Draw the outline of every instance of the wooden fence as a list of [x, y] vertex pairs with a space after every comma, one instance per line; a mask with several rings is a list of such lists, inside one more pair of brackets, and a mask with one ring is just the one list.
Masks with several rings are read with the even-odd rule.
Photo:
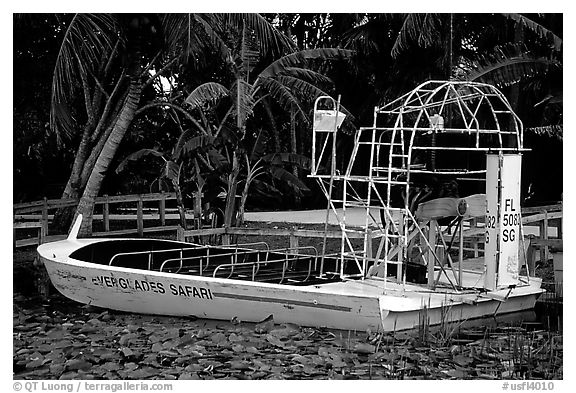
[[[527, 251], [527, 258], [531, 267], [533, 267], [538, 253], [541, 261], [546, 261], [550, 259], [550, 249], [562, 251], [563, 247], [563, 235], [562, 231], [563, 221], [562, 203], [559, 204], [522, 208], [522, 224], [525, 228], [524, 232], [525, 238], [529, 238], [529, 243]], [[463, 234], [465, 241], [470, 243], [476, 257], [479, 250], [478, 244], [484, 244], [484, 237], [485, 229], [482, 220], [473, 222], [469, 229], [465, 230]], [[526, 227], [539, 226], [538, 235], [526, 235]], [[551, 238], [549, 228], [556, 227], [556, 236]]]
[[[540, 260], [547, 261], [550, 257], [550, 249], [561, 251], [563, 247], [562, 230], [562, 204], [557, 204], [537, 207], [522, 208], [522, 226], [539, 226], [539, 236], [529, 235], [528, 256], [529, 262], [533, 267], [537, 252], [540, 252]], [[287, 237], [289, 241], [289, 248], [293, 250], [298, 248], [300, 238], [324, 238], [324, 233], [320, 231], [293, 228], [284, 229], [233, 228], [216, 228], [184, 231], [181, 227], [177, 232], [177, 240], [186, 241], [191, 237], [214, 236], [222, 236], [222, 244], [230, 244], [230, 237], [235, 235], [244, 236], [257, 236], [261, 237], [274, 236]], [[485, 228], [481, 219], [473, 222], [471, 227], [463, 232], [464, 240], [468, 245], [465, 250], [474, 252], [476, 258], [483, 250], [478, 246], [484, 243]], [[337, 230], [327, 232], [326, 237], [330, 239], [341, 238], [341, 232]], [[550, 238], [549, 233], [549, 227], [557, 227], [557, 237]], [[349, 233], [350, 238], [364, 239], [363, 233]], [[369, 235], [367, 240], [372, 243], [373, 237]], [[370, 243], [367, 248], [369, 254], [372, 249]]]
[[[103, 231], [93, 233], [94, 236], [136, 234], [141, 237], [146, 232], [154, 232], [170, 230], [175, 231], [179, 225], [166, 225], [167, 216], [176, 216], [175, 209], [166, 209], [166, 201], [177, 199], [175, 193], [163, 193], [138, 194], [115, 196], [104, 195], [95, 199], [95, 206], [101, 206], [101, 214], [94, 214], [94, 220], [102, 220]], [[13, 227], [14, 245], [18, 247], [39, 244], [44, 242], [62, 239], [65, 235], [54, 235], [50, 233], [49, 226], [53, 218], [53, 212], [60, 208], [77, 206], [79, 201], [75, 199], [45, 199], [32, 202], [13, 204], [13, 216], [14, 222]], [[136, 214], [111, 214], [111, 205], [127, 203], [136, 205], [133, 209]], [[110, 221], [124, 221], [132, 220], [136, 221], [136, 228], [125, 228], [117, 230], [110, 230]], [[37, 230], [38, 237], [16, 240], [16, 232], [21, 230]], [[144, 227], [145, 220], [159, 220], [160, 226]], [[155, 208], [144, 211], [144, 204], [152, 202], [158, 203]]]
[[[95, 206], [102, 205], [101, 214], [95, 214], [94, 218], [103, 222], [103, 231], [93, 233], [94, 236], [136, 234], [140, 236], [149, 232], [175, 231], [177, 239], [185, 241], [190, 237], [207, 236], [222, 236], [222, 244], [230, 244], [230, 236], [279, 236], [288, 238], [289, 248], [294, 250], [298, 248], [300, 238], [324, 238], [324, 233], [320, 231], [293, 228], [289, 229], [216, 228], [210, 228], [186, 231], [178, 225], [166, 225], [167, 216], [166, 201], [176, 199], [175, 193], [154, 193], [117, 196], [104, 196], [96, 198]], [[66, 235], [49, 235], [49, 223], [52, 218], [51, 211], [64, 207], [75, 207], [79, 200], [71, 199], [45, 199], [39, 201], [15, 204], [13, 208], [14, 214], [14, 243], [16, 247], [38, 244], [48, 241], [62, 239]], [[562, 251], [562, 203], [522, 209], [522, 225], [527, 226], [539, 226], [539, 236], [530, 238], [530, 259], [534, 260], [536, 253], [533, 251], [539, 251], [541, 260], [549, 260], [550, 247]], [[481, 251], [478, 246], [483, 243], [484, 229], [482, 222], [474, 222], [471, 228], [464, 231], [464, 237], [476, 255]], [[110, 205], [122, 203], [135, 203], [135, 214], [111, 214]], [[110, 221], [136, 220], [136, 228], [110, 230]], [[16, 230], [37, 230], [37, 236], [16, 241]], [[340, 238], [341, 231], [329, 231], [325, 236], [330, 239]], [[144, 227], [145, 220], [158, 220], [161, 226]], [[156, 202], [157, 206], [144, 212], [144, 202]], [[550, 239], [548, 228], [557, 227], [557, 236]], [[351, 238], [363, 239], [363, 233], [350, 233]], [[177, 219], [177, 213], [171, 213]], [[369, 242], [373, 237], [369, 236]]]
[[[288, 239], [288, 250], [295, 252], [299, 249], [299, 240], [302, 238], [329, 239], [341, 239], [341, 230], [328, 230], [325, 234], [323, 231], [304, 229], [298, 229], [295, 227], [283, 229], [267, 228], [244, 228], [240, 227], [216, 228], [193, 230], [185, 230], [179, 227], [177, 233], [177, 240], [182, 241], [187, 241], [191, 238], [210, 236], [221, 236], [223, 245], [232, 245], [231, 236], [255, 236], [260, 238], [273, 236], [276, 237], [283, 237]], [[349, 232], [348, 236], [353, 239], [364, 239], [364, 233]], [[369, 235], [369, 242], [374, 238]], [[370, 253], [371, 248], [369, 244], [368, 251]]]

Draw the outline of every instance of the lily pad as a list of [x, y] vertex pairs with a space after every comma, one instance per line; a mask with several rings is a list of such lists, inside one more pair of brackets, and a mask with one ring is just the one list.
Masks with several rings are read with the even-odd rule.
[[374, 345], [363, 343], [358, 343], [353, 347], [354, 352], [362, 354], [371, 354], [375, 352], [376, 348]]
[[88, 370], [92, 367], [91, 363], [82, 359], [71, 359], [65, 363], [66, 368], [69, 370]]

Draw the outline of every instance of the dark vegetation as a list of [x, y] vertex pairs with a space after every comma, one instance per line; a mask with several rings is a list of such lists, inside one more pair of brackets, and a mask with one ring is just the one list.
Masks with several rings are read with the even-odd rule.
[[[522, 195], [527, 205], [561, 200], [562, 190], [562, 14], [287, 14], [241, 15], [192, 14], [187, 20], [184, 15], [33, 15], [14, 16], [14, 201], [29, 201], [45, 197], [109, 195], [156, 191], [160, 189], [181, 190], [182, 203], [190, 208], [194, 192], [202, 190], [204, 199], [228, 213], [232, 225], [238, 205], [228, 196], [245, 194], [248, 209], [282, 209], [323, 207], [325, 202], [315, 183], [306, 177], [310, 154], [311, 104], [318, 94], [342, 95], [342, 103], [351, 115], [344, 125], [337, 162], [346, 163], [354, 128], [371, 124], [373, 107], [391, 100], [429, 79], [466, 79], [496, 84], [503, 90], [526, 127], [525, 145], [533, 150], [524, 159]], [[139, 71], [139, 89], [128, 118], [126, 99], [131, 88], [127, 78]], [[83, 202], [79, 208], [86, 216], [91, 207]], [[111, 151], [103, 142], [114, 139], [115, 147]], [[84, 46], [71, 33], [85, 35]], [[146, 70], [162, 73], [164, 80], [150, 75]], [[88, 134], [87, 153], [79, 150]], [[284, 153], [268, 161], [257, 160], [277, 153]], [[58, 215], [64, 227], [71, 217]], [[193, 31], [188, 42], [182, 32]], [[127, 121], [119, 131], [119, 118]], [[249, 179], [257, 168], [262, 173]], [[73, 164], [83, 167], [79, 175]]]

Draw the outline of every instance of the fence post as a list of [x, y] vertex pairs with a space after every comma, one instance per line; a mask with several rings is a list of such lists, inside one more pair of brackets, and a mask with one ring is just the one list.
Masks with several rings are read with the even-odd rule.
[[39, 244], [44, 244], [48, 229], [48, 222], [43, 220], [41, 223], [41, 226], [39, 232]]
[[143, 202], [142, 195], [140, 194], [138, 195], [137, 208], [137, 232], [139, 237], [143, 237]]
[[165, 226], [165, 195], [163, 191], [161, 193], [161, 197], [159, 203], [159, 210], [160, 224], [161, 226]]
[[45, 196], [43, 200], [42, 215], [42, 225], [45, 226], [45, 235], [48, 235], [48, 206], [47, 199]]
[[299, 240], [295, 233], [296, 228], [293, 226], [290, 231], [289, 244], [289, 248], [291, 253], [296, 253], [298, 252], [299, 244]]
[[104, 229], [105, 233], [110, 231], [109, 220], [109, 198], [107, 194], [104, 195], [105, 199], [103, 207], [103, 221]]
[[193, 197], [193, 210], [195, 225], [196, 229], [201, 229], [202, 227], [202, 208], [201, 199], [203, 195], [204, 194], [199, 191], [195, 191]]
[[184, 228], [179, 225], [178, 224], [176, 236], [178, 241], [184, 242], [186, 241], [185, 236], [185, 232]]
[[225, 231], [223, 235], [222, 233], [222, 245], [230, 245], [230, 234], [228, 233], [229, 229], [228, 227], [224, 227]]
[[[474, 258], [478, 258], [479, 256], [479, 241], [478, 237], [474, 236], [472, 238], [471, 236], [472, 247], [473, 245]], [[470, 228], [471, 230], [475, 228], [477, 228], [477, 218], [472, 218], [470, 221]]]
[[535, 259], [536, 255], [535, 252], [535, 247], [532, 243], [532, 238], [533, 240], [534, 235], [528, 235], [527, 239], [526, 238], [525, 243], [527, 240], [528, 243], [526, 254], [526, 263], [529, 277], [530, 275], [534, 277], [535, 277], [535, 265], [536, 267]]
[[557, 229], [557, 236], [555, 236], [559, 239], [561, 239], [563, 238], [562, 227], [562, 218], [557, 218], [559, 219], [553, 220], [555, 221], [555, 225]]

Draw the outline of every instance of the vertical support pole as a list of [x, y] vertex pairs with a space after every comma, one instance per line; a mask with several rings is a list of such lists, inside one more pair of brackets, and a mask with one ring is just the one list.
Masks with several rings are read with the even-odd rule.
[[[367, 265], [369, 261], [372, 262], [373, 256], [373, 233], [372, 229], [368, 228], [367, 227], [365, 242], [366, 256], [364, 259], [362, 269], [362, 278], [363, 280], [366, 276], [368, 270]], [[375, 263], [377, 262], [373, 262], [373, 266]]]
[[289, 243], [290, 252], [295, 253], [297, 253], [299, 248], [299, 241], [298, 237], [295, 234], [295, 227], [292, 227], [290, 232]]
[[398, 227], [398, 245], [400, 249], [397, 255], [396, 272], [396, 278], [398, 282], [403, 281], [403, 274], [405, 277], [405, 272], [407, 265], [407, 247], [408, 249], [407, 239], [408, 239], [405, 231], [405, 227], [407, 218], [404, 210], [401, 212], [400, 221]]
[[166, 197], [163, 191], [162, 190], [161, 196], [159, 202], [159, 212], [160, 224], [161, 226], [165, 226], [165, 207]]
[[436, 244], [436, 233], [437, 235], [436, 226], [436, 221], [431, 220], [429, 224], [428, 244], [433, 248], [428, 250], [427, 263], [428, 261], [427, 278], [427, 283], [428, 287], [433, 288], [434, 286], [434, 269], [435, 263], [434, 252], [434, 248]]
[[104, 229], [105, 233], [110, 231], [109, 214], [109, 198], [107, 194], [105, 194], [104, 197], [105, 198], [103, 206], [103, 221]]
[[[544, 214], [544, 218], [540, 225], [540, 239], [544, 240], [544, 241], [548, 240], [548, 230], [549, 226], [548, 219], [548, 213], [545, 209]], [[541, 245], [540, 252], [540, 258], [543, 263], [547, 262], [549, 258], [549, 248], [546, 242], [545, 241], [542, 247]]]
[[[334, 110], [335, 114], [334, 127], [331, 134], [332, 138], [331, 167], [329, 184], [328, 197], [324, 227], [324, 231], [321, 261], [320, 276], [323, 276], [323, 270], [327, 239], [326, 235], [328, 228], [330, 210], [330, 206], [332, 202], [332, 196], [334, 177], [336, 174], [336, 137], [338, 126], [338, 115], [340, 107], [340, 96], [339, 94]], [[343, 275], [344, 267], [344, 256], [342, 251], [341, 256], [341, 275]], [[345, 232], [342, 230], [342, 243], [344, 240]], [[344, 193], [343, 200], [346, 199]], [[330, 134], [326, 137], [329, 138]]]
[[458, 278], [458, 282], [460, 287], [462, 288], [463, 286], [462, 278], [463, 274], [463, 258], [464, 248], [463, 227], [463, 222], [464, 222], [461, 218], [459, 228], [459, 261]]
[[143, 195], [139, 194], [137, 204], [137, 232], [139, 237], [143, 237], [143, 201], [142, 196]]
[[42, 217], [42, 224], [45, 228], [45, 235], [48, 235], [48, 207], [47, 198], [45, 197], [43, 198]]

